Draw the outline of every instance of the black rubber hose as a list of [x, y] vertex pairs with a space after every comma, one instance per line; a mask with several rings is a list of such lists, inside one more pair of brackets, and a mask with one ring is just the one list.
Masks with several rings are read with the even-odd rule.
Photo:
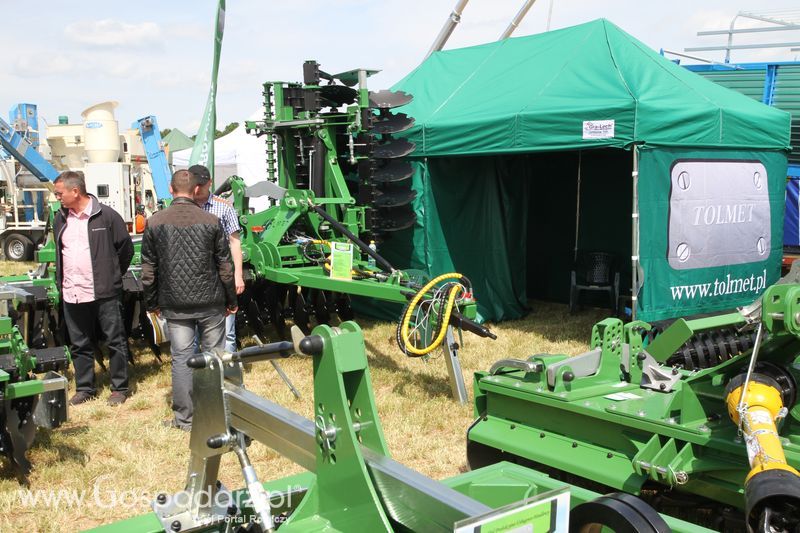
[[222, 184], [217, 187], [213, 194], [219, 196], [231, 190], [231, 179], [234, 177], [232, 176], [225, 180]]
[[377, 264], [380, 265], [383, 270], [390, 273], [396, 269], [385, 259], [372, 249], [344, 226], [325, 211], [322, 207], [316, 205], [312, 205], [313, 210], [354, 243], [364, 252], [375, 259]]

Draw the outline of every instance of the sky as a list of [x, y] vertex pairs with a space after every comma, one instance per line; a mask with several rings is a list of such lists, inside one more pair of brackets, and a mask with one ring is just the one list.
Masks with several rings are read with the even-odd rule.
[[[161, 128], [179, 128], [190, 135], [196, 132], [208, 94], [213, 48], [213, 28], [217, 0], [139, 0], [135, 2], [100, 0], [67, 1], [49, 0], [35, 4], [0, 0], [4, 18], [5, 57], [0, 68], [0, 110], [22, 102], [35, 103], [47, 122], [56, 123], [59, 115], [68, 115], [71, 122], [80, 122], [80, 111], [101, 101], [118, 100], [117, 118], [123, 128], [139, 117], [155, 115]], [[422, 61], [457, 0], [227, 0], [217, 102], [218, 129], [230, 122], [255, 118], [260, 114], [262, 85], [266, 80], [301, 81], [303, 60], [316, 59], [324, 70], [334, 73], [361, 67], [383, 70], [368, 83], [375, 90], [389, 87], [415, 68]], [[697, 37], [697, 31], [726, 29], [739, 11], [766, 13], [792, 9], [793, 0], [673, 0], [669, 2], [646, 0], [537, 0], [513, 36], [530, 35], [552, 29], [562, 28], [605, 17], [652, 48], [683, 52], [686, 47], [723, 45], [727, 36]], [[471, 0], [445, 49], [470, 46], [496, 40], [523, 4], [523, 0]], [[800, 52], [781, 47], [756, 51], [732, 51], [733, 62], [800, 60]], [[734, 44], [765, 42], [800, 42], [800, 30], [735, 36]], [[725, 52], [686, 52], [721, 62]], [[764, 24], [738, 19], [737, 28]]]

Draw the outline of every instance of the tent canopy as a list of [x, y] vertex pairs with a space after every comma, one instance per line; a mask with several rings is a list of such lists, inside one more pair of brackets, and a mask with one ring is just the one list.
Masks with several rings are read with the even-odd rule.
[[[244, 125], [240, 125], [236, 129], [214, 141], [214, 151], [215, 155], [214, 168], [214, 186], [222, 184], [230, 175], [236, 175], [242, 178], [248, 186], [267, 180], [266, 155], [266, 143], [265, 138], [247, 134]], [[173, 153], [173, 165], [175, 169], [188, 168], [192, 149], [191, 148]], [[251, 200], [251, 207], [258, 209], [266, 208], [269, 200], [265, 197]]]
[[[468, 155], [580, 149], [603, 147], [628, 147], [633, 143], [648, 145], [762, 149], [788, 149], [790, 115], [712, 83], [666, 59], [607, 20], [599, 19], [585, 24], [537, 35], [508, 39], [477, 46], [434, 53], [394, 87], [412, 94], [415, 99], [401, 110], [417, 120], [408, 137], [417, 144], [416, 156]], [[613, 134], [598, 138], [587, 138], [585, 122], [613, 120]]]
[[[472, 47], [434, 53], [392, 89], [409, 92], [415, 99], [400, 110], [415, 119], [415, 126], [402, 134], [417, 144], [414, 156], [417, 225], [383, 244], [380, 251], [392, 264], [426, 270], [432, 275], [457, 269], [472, 280], [481, 316], [491, 321], [522, 316], [530, 299], [562, 300], [568, 297], [575, 250], [611, 252], [615, 255], [639, 318], [651, 320], [713, 311], [749, 303], [778, 278], [781, 253], [784, 184], [790, 128], [790, 116], [704, 79], [667, 60], [608, 21], [601, 19], [571, 28]], [[744, 221], [719, 215], [744, 207], [754, 214]], [[692, 180], [677, 183], [684, 168]]]
[[184, 133], [175, 127], [163, 138], [163, 142], [168, 145], [171, 153], [187, 149], [193, 147], [194, 141]]

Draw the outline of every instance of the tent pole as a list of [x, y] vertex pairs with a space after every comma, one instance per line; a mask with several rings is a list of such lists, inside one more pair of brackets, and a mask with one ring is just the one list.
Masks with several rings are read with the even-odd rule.
[[578, 151], [578, 155], [577, 184], [576, 212], [575, 219], [575, 228], [574, 251], [573, 261], [577, 263], [579, 232], [580, 210], [581, 175], [582, 157], [582, 151]]
[[636, 320], [639, 286], [638, 272], [639, 262], [639, 220], [638, 197], [638, 184], [639, 170], [638, 149], [636, 144], [633, 144], [633, 150], [632, 191], [632, 251], [631, 259], [632, 265], [632, 287], [631, 304], [632, 320]]

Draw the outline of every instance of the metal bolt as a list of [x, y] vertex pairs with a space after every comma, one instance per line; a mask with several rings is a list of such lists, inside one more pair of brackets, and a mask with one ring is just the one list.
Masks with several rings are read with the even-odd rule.
[[676, 254], [680, 262], [686, 262], [689, 258], [691, 253], [689, 245], [686, 243], [679, 243], [676, 249]]
[[607, 454], [607, 458], [613, 458], [613, 453], [609, 452]]
[[573, 442], [572, 444], [572, 448], [576, 448], [578, 447], [578, 443], [577, 442]]
[[156, 499], [158, 503], [162, 505], [166, 503], [167, 499], [167, 498], [166, 494], [161, 493], [160, 495], [159, 493]]
[[757, 250], [759, 254], [759, 255], [763, 255], [766, 251], [766, 245], [764, 237], [760, 237], [757, 242]]
[[684, 484], [688, 482], [688, 478], [689, 478], [687, 473], [683, 471], [679, 471], [675, 473], [676, 481], [679, 484]]
[[673, 367], [671, 371], [672, 373], [672, 375], [678, 375], [679, 371], [677, 367]]
[[541, 437], [539, 438], [545, 438], [545, 433], [541, 432], [539, 436]]
[[666, 390], [667, 386], [664, 382], [660, 383], [659, 388], [661, 391]]
[[516, 428], [516, 425], [515, 424], [511, 424], [510, 427], [511, 431], [512, 430]]
[[182, 528], [182, 525], [180, 521], [176, 520], [171, 523], [170, 529], [175, 532], [179, 532]]
[[690, 186], [690, 180], [688, 172], [684, 171], [678, 175], [677, 180], [677, 184], [681, 190], [687, 190]]

